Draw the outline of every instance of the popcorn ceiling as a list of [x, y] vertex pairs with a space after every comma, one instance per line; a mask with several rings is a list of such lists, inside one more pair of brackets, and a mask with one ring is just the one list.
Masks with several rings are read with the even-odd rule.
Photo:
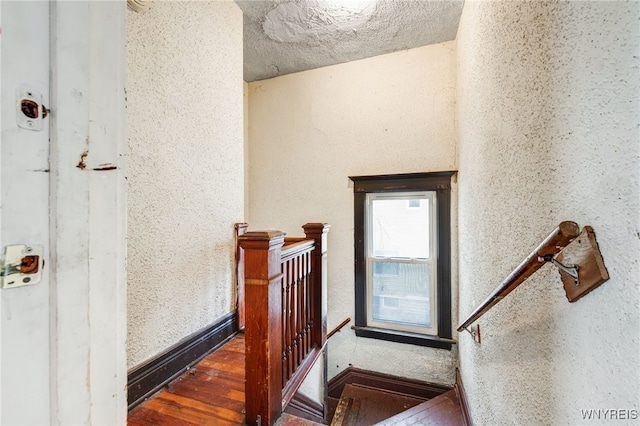
[[362, 25], [366, 24], [375, 10], [375, 1], [355, 1], [342, 5], [327, 1], [310, 0], [306, 2], [297, 2], [281, 3], [267, 14], [263, 26], [265, 32], [272, 40], [280, 42], [317, 44], [321, 43], [323, 37], [331, 36], [335, 37], [337, 33], [347, 37], [353, 36]]
[[438, 0], [300, 0], [294, 1], [272, 0], [268, 1], [236, 0], [244, 14], [244, 80], [250, 82], [399, 51], [449, 41], [455, 39], [463, 2], [459, 0], [442, 1]]

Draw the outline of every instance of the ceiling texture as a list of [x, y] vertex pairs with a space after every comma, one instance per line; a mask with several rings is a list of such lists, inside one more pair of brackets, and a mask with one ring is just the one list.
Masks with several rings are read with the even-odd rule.
[[244, 15], [244, 81], [251, 82], [287, 74], [351, 61], [393, 52], [447, 41], [455, 39], [464, 0], [236, 0]]

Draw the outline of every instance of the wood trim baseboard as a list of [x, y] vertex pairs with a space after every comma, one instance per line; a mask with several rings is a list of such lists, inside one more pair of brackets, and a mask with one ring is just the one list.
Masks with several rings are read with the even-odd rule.
[[461, 409], [463, 417], [465, 422], [465, 426], [473, 426], [473, 422], [470, 413], [469, 405], [468, 400], [462, 381], [460, 371], [457, 367], [456, 372], [456, 388]]
[[289, 404], [284, 411], [289, 414], [319, 423], [324, 424], [325, 421], [324, 416], [324, 406], [320, 403], [313, 400], [305, 395], [298, 392], [294, 395]]
[[127, 377], [128, 397], [128, 410], [132, 409], [185, 371], [237, 333], [238, 329], [238, 322], [237, 313], [234, 311], [221, 318], [214, 323], [192, 334], [153, 358], [130, 370]]
[[329, 381], [328, 386], [328, 396], [339, 399], [346, 384], [359, 384], [404, 394], [411, 396], [428, 400], [452, 389], [450, 386], [394, 376], [376, 372], [364, 370], [352, 367], [348, 367]]

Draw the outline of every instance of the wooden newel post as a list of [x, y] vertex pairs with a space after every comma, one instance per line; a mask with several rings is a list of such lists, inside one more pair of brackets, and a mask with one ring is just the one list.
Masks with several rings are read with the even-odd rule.
[[238, 238], [247, 232], [248, 224], [246, 223], [235, 223], [236, 237], [236, 288], [237, 298], [236, 303], [238, 319], [238, 330], [244, 330], [245, 326], [245, 295], [244, 272], [244, 251], [240, 246]]
[[311, 280], [313, 284], [312, 304], [313, 340], [318, 347], [322, 348], [326, 341], [327, 329], [327, 238], [330, 225], [325, 223], [307, 223], [303, 227], [307, 239], [313, 239], [315, 242], [315, 248], [313, 252]]
[[266, 231], [264, 232], [248, 232], [238, 237], [239, 244], [244, 251], [245, 272], [244, 277], [246, 306], [245, 317], [246, 322], [245, 335], [245, 366], [246, 382], [245, 386], [246, 404], [246, 424], [251, 425], [257, 424], [260, 418], [260, 425], [272, 425], [282, 411], [282, 295], [281, 250], [284, 243], [284, 233], [277, 231]]

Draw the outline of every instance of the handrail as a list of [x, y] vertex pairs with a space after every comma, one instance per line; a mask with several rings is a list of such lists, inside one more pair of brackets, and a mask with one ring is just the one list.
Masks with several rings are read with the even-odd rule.
[[351, 318], [349, 317], [344, 320], [332, 330], [327, 334], [327, 339], [328, 339], [338, 332], [351, 321]]
[[285, 237], [285, 244], [282, 248], [281, 253], [281, 263], [284, 263], [289, 260], [297, 256], [301, 253], [312, 250], [315, 243], [315, 240], [303, 240], [292, 242], [288, 242]]
[[284, 246], [282, 247], [286, 247], [292, 244], [306, 240], [306, 237], [289, 237], [285, 235], [284, 242]]
[[530, 253], [524, 261], [513, 270], [509, 275], [457, 328], [458, 332], [464, 330], [512, 291], [547, 262], [550, 256], [555, 256], [575, 238], [580, 234], [580, 227], [574, 222], [568, 221], [564, 221], [546, 237], [544, 241]]

